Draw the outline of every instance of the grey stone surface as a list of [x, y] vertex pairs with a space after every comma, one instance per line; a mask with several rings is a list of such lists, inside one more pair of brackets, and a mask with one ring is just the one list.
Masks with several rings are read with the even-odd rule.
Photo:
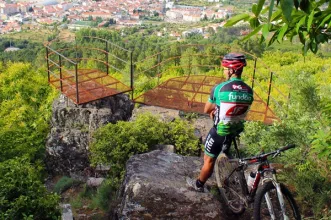
[[108, 123], [115, 123], [120, 120], [129, 120], [132, 114], [134, 105], [127, 95], [123, 94], [119, 94], [119, 95], [108, 97], [85, 104], [77, 105], [72, 102], [65, 97], [61, 95], [60, 98], [55, 100], [53, 104], [53, 114], [51, 120], [52, 127], [46, 143], [46, 161], [47, 168], [50, 173], [68, 175], [75, 173], [83, 172], [85, 168], [89, 166], [88, 155], [89, 144], [91, 140], [93, 132], [99, 127]]
[[217, 194], [215, 177], [213, 175], [206, 183], [207, 187], [212, 190], [208, 193], [202, 193], [194, 191], [187, 186], [186, 181], [186, 177], [195, 178], [198, 176], [203, 162], [201, 157], [191, 157], [178, 155], [174, 153], [159, 150], [155, 150], [151, 152], [132, 156], [128, 161], [126, 167], [126, 174], [120, 190], [119, 197], [120, 203], [113, 218], [122, 220], [131, 219], [189, 219], [196, 220], [201, 219], [206, 220], [210, 219], [227, 220], [235, 219], [244, 220], [252, 219], [251, 210], [246, 211], [243, 215], [239, 216], [230, 215], [225, 210], [221, 203]]
[[[156, 150], [151, 152], [131, 157], [127, 163], [125, 178], [120, 193], [121, 202], [118, 208], [116, 217], [119, 219], [144, 219], [148, 216], [152, 219], [229, 219], [225, 217], [225, 211], [221, 209], [221, 204], [213, 194], [209, 193], [202, 193], [196, 192], [188, 188], [185, 180], [187, 176], [193, 178], [197, 177], [202, 165], [202, 159], [198, 157], [187, 157], [164, 151]], [[208, 185], [216, 184], [213, 177], [208, 181]]]
[[86, 185], [92, 187], [99, 187], [105, 179], [106, 178], [101, 178], [89, 177], [87, 180]]
[[159, 145], [155, 145], [153, 150], [160, 150], [172, 153], [176, 152], [175, 151], [175, 147], [174, 145], [158, 144]]
[[71, 205], [69, 204], [60, 204], [60, 206], [62, 210], [62, 214], [61, 219], [64, 220], [73, 220], [73, 214], [71, 209]]
[[179, 114], [179, 110], [169, 109], [156, 106], [154, 106], [140, 105], [139, 107], [134, 109], [131, 120], [134, 120], [138, 114], [144, 113], [147, 112], [151, 113], [153, 115], [159, 116], [162, 120], [167, 122], [172, 121], [177, 118], [180, 118]]

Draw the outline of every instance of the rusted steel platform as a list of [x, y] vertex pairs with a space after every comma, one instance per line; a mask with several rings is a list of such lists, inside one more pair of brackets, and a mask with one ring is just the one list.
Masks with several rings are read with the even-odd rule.
[[54, 72], [50, 76], [49, 83], [59, 90], [76, 104], [81, 104], [86, 103], [106, 97], [118, 94], [127, 92], [132, 91], [132, 89], [106, 73], [97, 70], [81, 69], [77, 69], [77, 78], [76, 75], [75, 70], [67, 70], [60, 74], [59, 72], [54, 74]]
[[[155, 88], [139, 96], [135, 100], [135, 102], [145, 104], [180, 110], [187, 112], [203, 113], [204, 106], [207, 101], [213, 86], [225, 80], [224, 78], [212, 76], [194, 75], [173, 78], [166, 81]], [[256, 121], [261, 121], [267, 124], [271, 124], [273, 121], [278, 119], [273, 112], [261, 98], [254, 92], [254, 101], [246, 118], [247, 120]]]

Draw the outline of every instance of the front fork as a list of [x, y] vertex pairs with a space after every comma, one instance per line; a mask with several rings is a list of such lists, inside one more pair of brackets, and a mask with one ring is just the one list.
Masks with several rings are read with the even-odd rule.
[[[276, 175], [275, 173], [271, 174], [273, 175], [272, 179], [270, 178], [264, 179], [263, 183], [266, 180], [271, 180], [276, 189], [277, 195], [278, 200], [280, 205], [284, 220], [289, 220], [289, 218], [286, 214], [285, 202], [284, 197], [281, 190], [281, 186], [279, 182], [278, 183]], [[266, 192], [265, 197], [270, 215], [272, 220], [276, 220], [276, 218], [273, 207], [272, 202], [269, 195], [269, 192]]]

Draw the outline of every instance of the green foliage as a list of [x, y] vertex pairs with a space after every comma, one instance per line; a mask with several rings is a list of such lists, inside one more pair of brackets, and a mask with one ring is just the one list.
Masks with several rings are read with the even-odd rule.
[[197, 138], [193, 134], [193, 128], [186, 122], [180, 120], [176, 120], [168, 123], [162, 122], [156, 117], [148, 114], [143, 114], [138, 116], [135, 121], [125, 122], [120, 121], [115, 124], [109, 124], [97, 130], [94, 134], [94, 140], [91, 145], [91, 160], [94, 165], [99, 164], [107, 164], [111, 165], [111, 172], [113, 173], [113, 177], [120, 177], [124, 171], [126, 162], [132, 155], [147, 152], [153, 147], [158, 144], [174, 144], [177, 152], [186, 155], [191, 155], [196, 153], [199, 147]]
[[[275, 0], [271, 0], [266, 8], [262, 10], [262, 6], [265, 4], [265, 0], [259, 0], [257, 4], [253, 4], [252, 9], [253, 15], [245, 14], [241, 14], [229, 19], [225, 26], [231, 26], [241, 21], [249, 22], [250, 25], [253, 30], [246, 38], [247, 39], [252, 36], [257, 34], [262, 29], [262, 34], [260, 38], [262, 42], [268, 39], [268, 34], [272, 32], [272, 36], [268, 41], [268, 45], [272, 44], [276, 41], [281, 42], [286, 38], [292, 41], [297, 35], [302, 45], [302, 51], [306, 56], [308, 49], [314, 53], [318, 52], [318, 45], [327, 42], [331, 38], [329, 33], [331, 26], [331, 14], [330, 1], [328, 0], [317, 1], [313, 0], [277, 0], [277, 5], [275, 5]], [[328, 2], [328, 7], [324, 4]]]
[[304, 202], [310, 201], [308, 207], [304, 206], [303, 212], [312, 209], [316, 216], [319, 218], [323, 217], [323, 212], [328, 209], [331, 203], [331, 189], [330, 180], [326, 176], [321, 173], [326, 171], [321, 169], [321, 167], [317, 164], [317, 160], [312, 160], [315, 158], [311, 158], [304, 163], [297, 166], [298, 171], [294, 175], [289, 177], [294, 185], [297, 193], [299, 201]]
[[60, 216], [60, 212], [58, 208], [59, 198], [56, 194], [48, 194], [45, 187], [41, 182], [40, 171], [40, 167], [35, 167], [31, 164], [30, 164], [28, 159], [12, 159], [0, 163], [0, 219], [59, 219]]
[[[322, 111], [320, 115], [320, 123], [316, 122], [319, 128], [316, 132], [316, 133], [312, 135], [312, 140], [313, 138], [312, 145], [311, 154], [317, 154], [319, 158], [319, 159], [323, 159], [327, 161], [330, 161], [331, 157], [331, 129], [330, 125], [331, 119], [331, 104], [328, 104], [322, 108]], [[331, 166], [330, 165], [329, 170], [330, 171], [331, 170]]]
[[116, 198], [116, 194], [121, 182], [117, 178], [111, 179], [106, 179], [102, 184], [100, 187], [99, 186], [95, 195], [92, 200], [92, 206], [94, 207], [98, 207], [104, 210], [104, 211], [108, 211], [110, 208], [111, 201], [114, 201]]
[[[12, 39], [0, 38], [0, 60], [2, 60], [2, 62], [33, 62], [33, 64], [37, 64], [34, 66], [39, 66], [37, 65], [41, 64], [36, 62], [36, 56], [40, 56], [38, 55], [45, 52], [44, 51], [41, 43], [38, 43], [30, 42], [26, 40], [18, 40]], [[3, 51], [10, 46], [11, 46], [21, 49], [17, 51], [5, 52]]]
[[60, 193], [64, 192], [71, 187], [80, 183], [80, 182], [76, 180], [66, 176], [63, 176], [55, 185], [53, 191], [59, 194], [62, 194]]
[[282, 157], [278, 158], [278, 162], [284, 163], [287, 167], [284, 180], [290, 185], [294, 186], [298, 197], [304, 211], [313, 210], [316, 219], [320, 218], [326, 215], [322, 210], [327, 210], [331, 205], [330, 197], [331, 187], [330, 189], [331, 169], [330, 156], [331, 152], [330, 135], [331, 114], [330, 107], [330, 85], [331, 79], [329, 61], [315, 56], [307, 56], [304, 63], [300, 57], [291, 56], [291, 53], [284, 53], [279, 57], [276, 52], [275, 53], [265, 54], [265, 61], [272, 66], [271, 68], [281, 75], [284, 83], [291, 85], [290, 91], [290, 100], [287, 107], [280, 108], [276, 109], [281, 121], [275, 123], [271, 126], [256, 122], [246, 122], [245, 131], [243, 138], [244, 143], [247, 144], [246, 154], [254, 154], [258, 153], [263, 149], [266, 151], [272, 150], [293, 142], [297, 147], [284, 153]]
[[3, 71], [0, 72], [0, 152], [0, 161], [4, 161], [15, 157], [25, 155], [34, 160], [41, 157], [44, 149], [45, 139], [49, 130], [49, 119], [51, 115], [51, 104], [56, 94], [54, 90], [49, 86], [46, 79], [45, 72], [32, 70], [30, 64], [16, 63], [8, 63], [3, 67]]
[[179, 119], [175, 119], [174, 121], [167, 124], [169, 130], [165, 133], [167, 134], [169, 143], [175, 145], [176, 151], [176, 153], [178, 153], [182, 155], [197, 155], [199, 152], [198, 141], [197, 137], [194, 136], [194, 128], [187, 123], [189, 122]]

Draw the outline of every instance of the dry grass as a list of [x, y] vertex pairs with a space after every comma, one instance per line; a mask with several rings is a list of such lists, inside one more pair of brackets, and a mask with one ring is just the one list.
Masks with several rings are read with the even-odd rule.
[[[27, 30], [27, 26], [26, 25], [22, 32], [12, 33], [10, 33], [3, 36], [13, 39], [27, 40], [32, 42], [36, 42], [43, 43], [47, 41], [48, 37], [49, 36], [55, 33], [54, 30], [50, 30], [46, 28], [41, 28], [37, 30], [36, 29], [32, 30]], [[61, 30], [59, 34], [59, 37], [62, 39], [74, 39], [75, 34], [72, 32], [68, 30]]]
[[22, 32], [12, 33], [11, 33], [4, 35], [12, 39], [29, 40], [27, 41], [37, 42], [41, 42], [41, 43], [47, 40], [47, 37], [53, 33], [51, 30], [40, 28], [42, 29], [36, 30], [23, 30]]

